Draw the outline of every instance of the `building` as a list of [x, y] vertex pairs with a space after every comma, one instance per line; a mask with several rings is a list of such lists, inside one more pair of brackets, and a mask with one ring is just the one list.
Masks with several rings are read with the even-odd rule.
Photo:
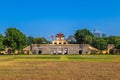
[[31, 53], [34, 54], [89, 54], [95, 52], [99, 51], [97, 50], [99, 49], [94, 48], [88, 44], [68, 44], [67, 40], [65, 38], [64, 34], [60, 33], [59, 32], [56, 36], [56, 39], [54, 40], [52, 40], [52, 44], [32, 44], [30, 47]]
[[5, 50], [1, 51], [0, 50], [0, 54], [12, 54], [12, 48], [8, 47], [6, 47]]
[[60, 33], [56, 35], [56, 40], [52, 40], [52, 43], [53, 45], [57, 45], [62, 44], [60, 45], [68, 44], [67, 40], [65, 40], [65, 36], [61, 33]]

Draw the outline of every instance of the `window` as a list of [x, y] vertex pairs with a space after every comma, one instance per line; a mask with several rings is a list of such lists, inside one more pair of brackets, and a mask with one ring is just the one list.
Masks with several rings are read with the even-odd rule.
[[58, 44], [56, 42], [53, 44]]
[[58, 43], [61, 44], [61, 43], [62, 42]]
[[66, 44], [66, 42], [63, 43]]

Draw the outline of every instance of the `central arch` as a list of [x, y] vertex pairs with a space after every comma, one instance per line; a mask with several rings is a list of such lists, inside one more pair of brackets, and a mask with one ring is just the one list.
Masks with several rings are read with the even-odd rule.
[[79, 54], [82, 54], [82, 50], [79, 50]]
[[68, 48], [65, 48], [64, 50], [64, 54], [68, 54]]
[[40, 50], [39, 49], [38, 54], [42, 54], [42, 50]]

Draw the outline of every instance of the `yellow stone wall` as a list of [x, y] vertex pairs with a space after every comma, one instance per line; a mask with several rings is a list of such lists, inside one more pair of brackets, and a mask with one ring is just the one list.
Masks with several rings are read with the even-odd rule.
[[52, 44], [68, 44], [67, 39], [66, 41], [64, 37], [56, 37], [56, 40], [52, 40]]
[[52, 44], [67, 44], [69, 43], [65, 40], [54, 40], [53, 39]]

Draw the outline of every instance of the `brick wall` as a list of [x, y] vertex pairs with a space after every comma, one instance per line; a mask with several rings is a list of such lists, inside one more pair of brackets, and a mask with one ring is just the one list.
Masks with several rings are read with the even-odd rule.
[[62, 45], [61, 43], [61, 45], [47, 44], [34, 44], [31, 46], [31, 50], [33, 54], [54, 54], [52, 53], [60, 54], [65, 54], [66, 51], [68, 54], [79, 54], [79, 51], [82, 51], [82, 54], [87, 54], [89, 52], [88, 45], [86, 44], [82, 45], [84, 44], [79, 45], [81, 44], [66, 44]]

